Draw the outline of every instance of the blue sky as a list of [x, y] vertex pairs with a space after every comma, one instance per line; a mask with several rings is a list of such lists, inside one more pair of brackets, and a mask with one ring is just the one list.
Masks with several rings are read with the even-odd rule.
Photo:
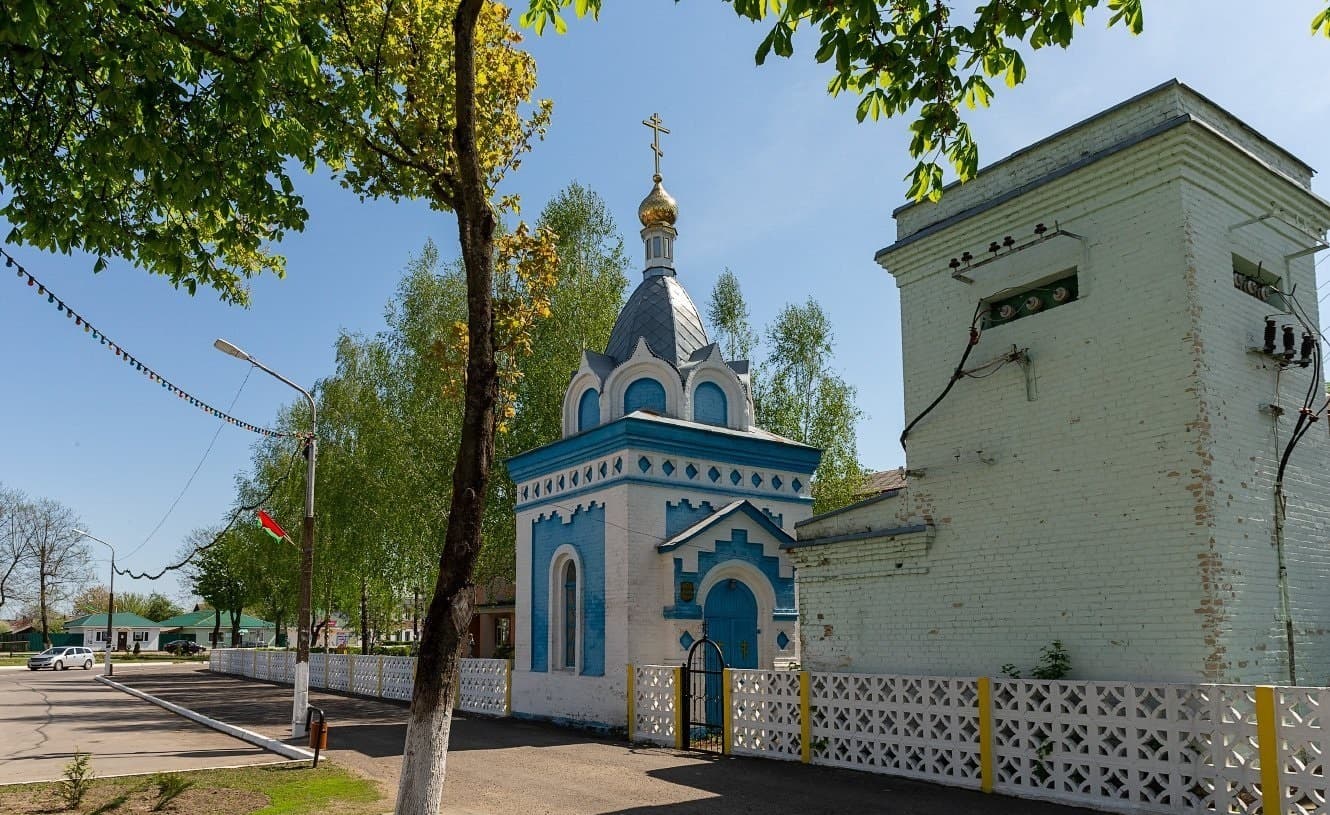
[[[505, 183], [533, 218], [547, 199], [574, 178], [605, 197], [636, 259], [635, 207], [651, 185], [650, 133], [639, 122], [658, 111], [673, 133], [663, 137], [665, 184], [680, 204], [679, 278], [702, 306], [718, 272], [728, 267], [739, 276], [757, 326], [767, 323], [783, 304], [812, 296], [823, 304], [837, 328], [839, 372], [856, 387], [866, 418], [860, 429], [861, 460], [875, 470], [904, 463], [896, 438], [902, 425], [898, 304], [894, 283], [871, 259], [895, 235], [890, 211], [902, 202], [909, 168], [904, 121], [856, 124], [851, 100], [826, 96], [827, 70], [812, 61], [807, 41], [796, 57], [755, 68], [751, 55], [763, 32], [715, 0], [609, 2], [600, 22], [573, 21], [568, 35], [527, 38], [540, 66], [540, 95], [556, 102], [552, 131]], [[0, 483], [74, 506], [92, 532], [114, 543], [135, 569], [156, 569], [174, 554], [190, 529], [219, 520], [232, 498], [233, 476], [247, 465], [251, 435], [227, 425], [177, 508], [147, 540], [198, 464], [219, 425], [133, 372], [9, 274], [0, 289], [0, 339], [8, 349], [0, 416]], [[248, 366], [212, 349], [212, 340], [224, 336], [296, 381], [310, 383], [331, 372], [338, 331], [375, 332], [408, 256], [432, 237], [449, 257], [457, 252], [452, 218], [417, 203], [363, 203], [323, 177], [308, 177], [299, 185], [312, 216], [307, 230], [286, 240], [289, 276], [256, 280], [250, 310], [224, 306], [205, 290], [193, 297], [120, 261], [94, 276], [90, 260], [13, 248], [16, 255], [63, 299], [133, 354], [200, 398], [224, 409], [235, 398]], [[1282, 0], [1254, 13], [1251, 0], [1210, 0], [1203, 4], [1150, 0], [1142, 37], [1104, 28], [1108, 14], [1095, 13], [1071, 49], [1033, 53], [1026, 86], [1000, 92], [991, 109], [970, 114], [984, 164], [1171, 77], [1185, 81], [1312, 165], [1330, 173], [1330, 96], [1318, 85], [1330, 72], [1330, 41], [1307, 34], [1318, 0]], [[256, 371], [237, 398], [234, 415], [263, 425], [293, 393]], [[179, 596], [177, 581], [165, 579], [158, 588]]]

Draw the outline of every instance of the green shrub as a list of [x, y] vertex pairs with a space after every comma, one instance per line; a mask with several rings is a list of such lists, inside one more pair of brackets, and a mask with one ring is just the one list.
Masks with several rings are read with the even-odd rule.
[[92, 771], [90, 754], [78, 751], [77, 747], [73, 758], [65, 767], [63, 773], [65, 779], [57, 783], [57, 791], [61, 799], [65, 804], [67, 809], [74, 809], [78, 808], [90, 787], [95, 777]]
[[156, 801], [152, 807], [152, 811], [161, 811], [175, 798], [194, 785], [193, 782], [187, 779], [181, 773], [160, 773], [153, 776], [152, 785], [156, 787], [157, 793]]

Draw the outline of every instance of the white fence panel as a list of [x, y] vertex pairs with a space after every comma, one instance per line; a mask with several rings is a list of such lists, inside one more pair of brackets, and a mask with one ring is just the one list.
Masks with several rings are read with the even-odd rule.
[[810, 674], [812, 763], [900, 775], [974, 788], [980, 787], [978, 731], [977, 683], [974, 679], [834, 673]]
[[1005, 680], [993, 683], [995, 789], [1012, 794], [1061, 800], [1132, 812], [1187, 813], [1256, 813], [1262, 811], [1253, 687], [1213, 685], [1154, 685], [1123, 683]]
[[630, 723], [629, 741], [642, 741], [671, 746], [676, 743], [676, 719], [675, 704], [677, 691], [676, 682], [678, 668], [671, 666], [634, 666], [634, 722]]
[[347, 690], [349, 686], [348, 682], [349, 676], [348, 672], [350, 656], [343, 654], [328, 654], [327, 659], [327, 672], [323, 679], [322, 687], [329, 690], [343, 691]]
[[460, 711], [499, 716], [507, 715], [507, 704], [508, 660], [467, 658], [462, 660], [459, 670], [459, 682], [460, 690], [457, 707]]
[[1330, 748], [1330, 688], [1281, 688], [1276, 691], [1276, 708], [1279, 713], [1279, 728], [1283, 810], [1291, 815], [1308, 815], [1325, 813], [1328, 794], [1326, 773]]
[[412, 693], [415, 664], [415, 659], [410, 657], [385, 657], [384, 662], [382, 692], [383, 698], [402, 700], [410, 700]]
[[731, 670], [731, 692], [732, 753], [787, 760], [801, 760], [801, 709], [799, 672], [790, 671]]
[[360, 695], [369, 696], [379, 696], [379, 680], [384, 656], [356, 656], [350, 692]]

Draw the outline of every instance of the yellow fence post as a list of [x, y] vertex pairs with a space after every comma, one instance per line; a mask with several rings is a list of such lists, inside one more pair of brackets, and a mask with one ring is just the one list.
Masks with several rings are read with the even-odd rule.
[[1262, 796], [1262, 812], [1273, 814], [1283, 812], [1278, 734], [1274, 688], [1270, 686], [1256, 686], [1255, 691], [1255, 702]]
[[977, 681], [977, 701], [979, 724], [979, 749], [981, 784], [981, 790], [986, 793], [992, 793], [994, 784], [994, 772], [992, 706], [991, 681], [989, 677], [979, 677]]
[[634, 665], [630, 663], [627, 667], [626, 702], [627, 708], [627, 738], [630, 743], [634, 741], [635, 727], [635, 670]]
[[258, 650], [256, 649], [253, 651], [251, 677], [257, 677], [257, 672]]
[[377, 680], [376, 697], [383, 698], [383, 679], [384, 655], [380, 654], [378, 657], [377, 676]]
[[677, 667], [673, 669], [674, 683], [675, 745], [676, 749], [683, 749], [685, 744], [683, 698], [684, 697], [683, 686], [682, 667]]
[[811, 762], [812, 745], [811, 740], [811, 709], [810, 676], [807, 671], [799, 671], [800, 720], [800, 738], [801, 752], [800, 756], [801, 762], [807, 764]]
[[512, 709], [512, 671], [513, 659], [506, 660], [505, 671], [505, 716], [511, 715]]
[[722, 717], [723, 727], [722, 754], [727, 755], [731, 754], [733, 743], [733, 722], [732, 699], [733, 669], [723, 668], [722, 697], [723, 713]]
[[354, 692], [354, 677], [356, 658], [356, 654], [348, 654], [347, 678], [346, 683], [346, 690], [349, 694]]

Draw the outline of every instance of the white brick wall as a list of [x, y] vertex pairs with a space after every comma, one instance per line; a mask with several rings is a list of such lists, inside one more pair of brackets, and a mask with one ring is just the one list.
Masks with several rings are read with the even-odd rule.
[[[807, 547], [797, 552], [804, 662], [811, 669], [993, 675], [1006, 662], [1028, 669], [1048, 642], [1060, 638], [1070, 648], [1075, 677], [1168, 681], [1287, 681], [1271, 542], [1273, 422], [1257, 405], [1273, 400], [1275, 372], [1245, 350], [1248, 332], [1259, 333], [1266, 306], [1231, 287], [1231, 252], [1280, 268], [1293, 243], [1262, 224], [1231, 232], [1228, 226], [1278, 205], [1316, 223], [1330, 222], [1330, 208], [1233, 145], [1241, 143], [1290, 175], [1300, 166], [1179, 85], [1111, 113], [1090, 132], [1064, 134], [1006, 164], [996, 176], [949, 193], [942, 205], [955, 213], [1183, 109], [1208, 121], [1183, 125], [889, 252], [884, 259], [901, 289], [906, 416], [914, 417], [942, 390], [959, 358], [978, 299], [1076, 265], [1081, 286], [1078, 302], [986, 331], [967, 364], [978, 365], [1016, 346], [1030, 349], [1038, 392], [1030, 402], [1022, 369], [1011, 364], [986, 380], [964, 379], [909, 438], [910, 487], [899, 497], [801, 527], [801, 539], [929, 519], [937, 528], [928, 546], [846, 543]], [[1299, 681], [1325, 683], [1330, 666], [1325, 630], [1330, 627], [1326, 437], [1319, 427], [1295, 455], [1290, 489], [1289, 564], [1299, 639]], [[1056, 223], [1087, 240], [1060, 238], [977, 269], [973, 286], [951, 279], [946, 263], [966, 250], [983, 259], [993, 240], [1029, 238], [1035, 222]], [[1316, 320], [1313, 267], [1305, 257], [1288, 270]], [[1282, 374], [1281, 401], [1300, 400], [1309, 373], [1300, 369]], [[937, 218], [914, 207], [901, 216], [902, 236]]]

